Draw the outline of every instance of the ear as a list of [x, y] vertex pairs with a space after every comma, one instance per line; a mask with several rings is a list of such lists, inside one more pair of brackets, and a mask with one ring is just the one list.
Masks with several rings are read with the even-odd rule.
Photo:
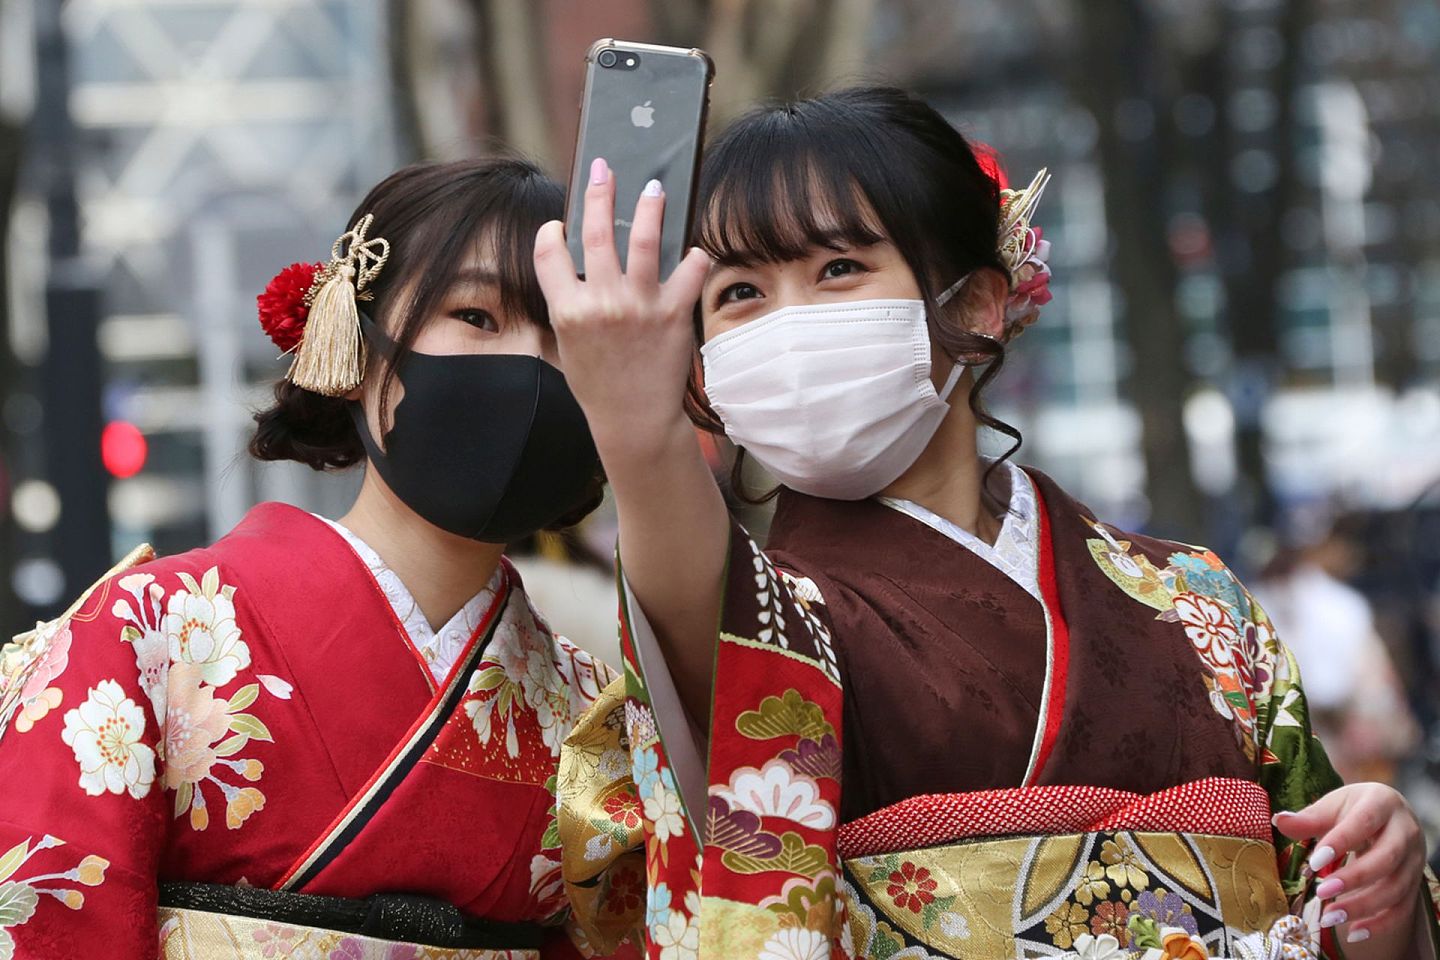
[[942, 307], [952, 319], [969, 332], [1001, 340], [1004, 334], [1005, 310], [1011, 293], [1009, 280], [1002, 271], [990, 268], [983, 268], [976, 271], [952, 299]]

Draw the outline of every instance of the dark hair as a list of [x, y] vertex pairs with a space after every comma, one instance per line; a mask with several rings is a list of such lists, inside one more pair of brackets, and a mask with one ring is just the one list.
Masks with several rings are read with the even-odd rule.
[[[935, 297], [951, 283], [978, 269], [1006, 270], [997, 253], [1000, 187], [978, 160], [975, 148], [930, 105], [901, 89], [862, 86], [758, 109], [739, 118], [708, 148], [702, 171], [696, 229], [697, 243], [722, 264], [774, 263], [799, 258], [812, 246], [865, 246], [888, 238], [912, 270], [922, 292], [933, 337], [951, 359], [982, 357], [990, 361], [970, 392], [969, 405], [978, 422], [1015, 440], [1003, 460], [1020, 448], [1020, 431], [987, 413], [981, 394], [1002, 368], [1006, 353], [1000, 343], [947, 322]], [[724, 429], [692, 376], [685, 407], [696, 425], [717, 434]], [[746, 500], [739, 482], [743, 449], [732, 474], [732, 488]]]
[[[376, 185], [360, 203], [346, 225], [351, 229], [366, 213], [375, 216], [369, 236], [386, 238], [390, 246], [389, 261], [369, 289], [374, 301], [360, 305], [385, 326], [399, 347], [389, 359], [371, 350], [367, 380], [380, 371], [380, 410], [386, 410], [397, 366], [410, 351], [421, 330], [438, 309], [470, 253], [481, 243], [493, 254], [503, 310], [549, 328], [548, 309], [534, 272], [532, 254], [535, 234], [544, 222], [563, 216], [564, 190], [529, 162], [513, 158], [493, 157], [442, 163], [417, 164], [400, 169]], [[324, 397], [282, 379], [274, 386], [274, 404], [254, 414], [257, 427], [248, 447], [252, 456], [265, 461], [294, 460], [318, 470], [346, 468], [367, 459], [343, 397]], [[601, 480], [597, 477], [595, 496], [579, 515], [565, 518], [556, 526], [573, 524], [599, 504]]]

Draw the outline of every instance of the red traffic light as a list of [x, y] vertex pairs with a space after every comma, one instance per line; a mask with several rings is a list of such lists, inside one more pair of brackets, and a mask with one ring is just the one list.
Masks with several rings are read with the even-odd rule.
[[122, 479], [134, 476], [142, 470], [147, 460], [148, 444], [144, 436], [136, 426], [125, 421], [115, 421], [106, 425], [102, 431], [101, 442], [102, 461], [106, 469], [112, 476]]

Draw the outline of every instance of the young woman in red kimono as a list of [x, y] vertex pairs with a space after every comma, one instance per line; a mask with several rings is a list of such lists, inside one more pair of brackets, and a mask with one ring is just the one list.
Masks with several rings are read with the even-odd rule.
[[[897, 89], [858, 89], [759, 111], [739, 121], [707, 152], [695, 252], [662, 284], [653, 253], [664, 188], [651, 183], [635, 212], [627, 272], [620, 271], [611, 233], [614, 175], [598, 160], [585, 198], [585, 281], [571, 271], [557, 224], [540, 230], [535, 256], [569, 381], [589, 420], [619, 508], [627, 678], [569, 738], [574, 764], [622, 744], [633, 756], [629, 776], [561, 779], [566, 880], [594, 888], [606, 878], [583, 854], [609, 845], [610, 819], [637, 810], [646, 830], [647, 944], [652, 958], [1066, 958], [1076, 960], [1434, 956], [1433, 917], [1422, 903], [1423, 838], [1405, 801], [1387, 786], [1339, 783], [1310, 732], [1298, 672], [1261, 609], [1212, 552], [1122, 532], [1101, 522], [1043, 474], [977, 454], [978, 427], [1000, 427], [980, 401], [1011, 343], [1048, 299], [1047, 245], [1029, 222], [1046, 182], [1043, 172], [1021, 190], [1001, 189], [996, 170], [929, 106]], [[688, 397], [700, 423], [725, 433], [783, 483], [765, 551], [731, 520], [682, 409], [700, 335], [704, 393]]]
[[184, 958], [559, 957], [591, 952], [569, 915], [560, 876], [554, 790], [561, 739], [612, 676], [605, 666], [551, 632], [503, 555], [506, 541], [580, 518], [597, 504], [602, 480], [585, 421], [556, 368], [552, 335], [529, 255], [535, 228], [562, 211], [562, 190], [526, 163], [488, 160], [404, 168], [366, 196], [325, 264], [294, 264], [260, 296], [261, 323], [296, 363], [258, 419], [251, 452], [263, 460], [293, 459], [320, 470], [365, 464], [364, 483], [351, 511], [335, 522], [280, 503], [261, 504], [215, 545], [167, 558], [140, 547], [61, 617], [6, 647], [0, 700], [0, 958], [145, 958]]

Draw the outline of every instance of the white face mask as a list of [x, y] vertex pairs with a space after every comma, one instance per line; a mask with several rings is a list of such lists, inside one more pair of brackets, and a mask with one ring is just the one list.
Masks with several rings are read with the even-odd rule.
[[[877, 299], [785, 307], [714, 338], [702, 346], [706, 394], [733, 442], [743, 447], [780, 481], [798, 492], [831, 499], [858, 500], [878, 493], [905, 472], [921, 454], [949, 410], [948, 398], [965, 367], [957, 362], [938, 395], [931, 381], [931, 348], [924, 301], [915, 299]], [[942, 305], [966, 282], [967, 275], [939, 296]]]

